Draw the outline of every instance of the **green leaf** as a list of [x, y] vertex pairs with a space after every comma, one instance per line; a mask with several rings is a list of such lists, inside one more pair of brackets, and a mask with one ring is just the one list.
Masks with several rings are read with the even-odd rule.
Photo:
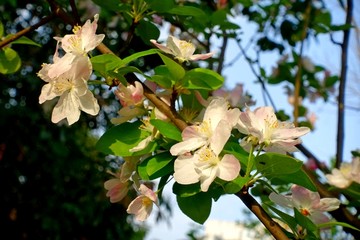
[[169, 76], [172, 80], [176, 81], [179, 80], [185, 76], [185, 71], [183, 67], [179, 64], [170, 58], [160, 53], [159, 54], [159, 55], [164, 63], [168, 69], [171, 76]]
[[256, 157], [254, 160], [256, 165], [257, 170], [265, 176], [271, 177], [277, 175], [282, 175], [291, 174], [298, 171], [301, 167], [303, 163], [301, 161], [286, 155], [275, 153], [266, 153]]
[[349, 224], [344, 222], [330, 221], [325, 223], [319, 224], [317, 224], [317, 227], [320, 228], [328, 228], [334, 226], [340, 226], [352, 229], [358, 231], [360, 231], [360, 229], [357, 228]]
[[181, 197], [187, 197], [192, 196], [201, 192], [200, 185], [200, 183], [197, 183], [185, 185], [180, 184], [176, 182], [173, 185], [173, 193]]
[[123, 59], [116, 67], [120, 67], [126, 65], [131, 62], [141, 57], [142, 57], [158, 53], [160, 52], [156, 49], [150, 49], [148, 50], [147, 50], [135, 53]]
[[5, 74], [10, 74], [15, 72], [19, 70], [21, 66], [21, 60], [17, 52], [14, 50], [8, 47], [1, 49], [0, 50], [0, 73]]
[[293, 183], [304, 187], [312, 191], [316, 192], [317, 190], [316, 186], [314, 184], [307, 174], [301, 169], [297, 170], [299, 171], [289, 174], [279, 174], [270, 179], [271, 183], [277, 185]]
[[175, 83], [176, 82], [171, 79], [171, 75], [168, 69], [165, 65], [160, 65], [162, 66], [159, 66], [154, 69], [155, 75], [152, 76], [148, 79], [154, 82], [160, 86], [166, 89], [168, 89], [172, 87]]
[[268, 205], [268, 207], [280, 217], [282, 221], [289, 225], [290, 228], [292, 229], [296, 229], [297, 223], [297, 222], [294, 217], [291, 216], [283, 212], [272, 206]]
[[169, 14], [181, 15], [186, 16], [192, 16], [198, 18], [207, 18], [207, 16], [203, 10], [199, 8], [190, 6], [177, 6], [168, 11]]
[[41, 47], [41, 45], [28, 38], [24, 36], [23, 36], [18, 39], [14, 41], [13, 40], [11, 44], [20, 44], [31, 45], [39, 47]]
[[298, 209], [294, 208], [293, 207], [295, 218], [295, 219], [298, 223], [299, 224], [307, 229], [311, 231], [316, 231], [317, 229], [316, 225], [307, 217], [300, 213]]
[[182, 86], [188, 89], [198, 89], [211, 90], [215, 90], [219, 88], [223, 85], [224, 79], [223, 77], [214, 71], [210, 70], [211, 69], [200, 68], [196, 68], [187, 72], [184, 77], [182, 81]]
[[150, 179], [155, 179], [159, 177], [164, 176], [173, 172], [173, 164], [171, 164], [176, 157], [172, 156], [169, 152], [162, 152], [164, 153], [157, 154], [150, 157], [144, 160], [139, 166], [146, 166], [146, 172]]
[[153, 126], [157, 128], [162, 135], [170, 139], [172, 139], [178, 141], [182, 141], [182, 138], [180, 130], [174, 125], [172, 123], [163, 121], [164, 120], [153, 119], [149, 121]]
[[122, 60], [120, 58], [113, 54], [101, 54], [103, 55], [98, 55], [93, 57], [90, 59], [94, 70], [99, 72], [102, 74], [106, 74], [107, 71], [112, 70], [117, 66], [121, 64]]
[[156, 0], [146, 0], [146, 1], [150, 6], [151, 9], [155, 11], [160, 13], [162, 12], [166, 12], [173, 8], [175, 5], [175, 4], [174, 0], [160, 0], [162, 1]]
[[142, 155], [154, 151], [158, 145], [154, 142], [150, 142], [148, 146], [145, 149], [138, 152], [129, 152], [130, 149], [136, 146], [144, 139], [150, 135], [150, 132], [144, 131], [139, 128], [141, 125], [141, 121], [131, 123], [127, 122], [116, 126], [111, 128], [104, 133], [98, 141], [96, 147], [101, 152], [108, 154], [112, 154], [118, 156], [133, 156]]
[[141, 36], [140, 37], [144, 43], [149, 44], [151, 39], [158, 39], [158, 38], [160, 35], [160, 31], [157, 26], [150, 22], [149, 21], [141, 20], [137, 26], [135, 30], [135, 34], [139, 36]]
[[[117, 12], [123, 10], [120, 6], [119, 1], [112, 1], [96, 0], [92, 0], [93, 2], [102, 8], [113, 12]], [[129, 6], [129, 10], [130, 12], [130, 8]]]
[[203, 192], [201, 192], [197, 194], [192, 196], [186, 197], [182, 197], [178, 195], [177, 196], [177, 202], [182, 212], [197, 223], [202, 224], [206, 221], [210, 214], [211, 210], [212, 200], [211, 196], [207, 193]]
[[237, 178], [232, 181], [225, 184], [224, 191], [229, 194], [233, 194], [239, 192], [243, 187], [250, 179], [250, 177], [244, 178], [246, 177], [238, 176]]

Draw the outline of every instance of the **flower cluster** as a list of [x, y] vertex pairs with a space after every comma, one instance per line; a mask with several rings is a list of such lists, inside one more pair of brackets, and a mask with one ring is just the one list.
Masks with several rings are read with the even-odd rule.
[[[91, 24], [90, 19], [81, 27], [76, 25], [73, 30], [74, 34], [66, 35], [62, 38], [54, 38], [58, 41], [52, 64], [43, 64], [42, 69], [38, 72], [38, 76], [48, 83], [43, 86], [39, 100], [39, 104], [57, 97], [61, 97], [54, 108], [52, 114], [52, 122], [56, 123], [63, 119], [67, 119], [69, 126], [79, 120], [81, 110], [91, 115], [96, 115], [99, 111], [99, 106], [96, 99], [87, 87], [87, 82], [92, 72], [92, 66], [87, 53], [92, 50], [101, 43], [105, 36], [103, 34], [95, 35], [97, 27], [98, 15], [95, 15], [94, 20]], [[59, 57], [58, 49], [60, 44], [63, 49], [66, 53], [63, 57]]]

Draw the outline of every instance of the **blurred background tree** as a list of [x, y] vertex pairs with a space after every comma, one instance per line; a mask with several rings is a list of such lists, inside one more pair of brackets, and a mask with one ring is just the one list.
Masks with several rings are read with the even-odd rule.
[[[59, 21], [53, 21], [50, 25], [46, 25], [35, 31], [26, 35], [43, 46], [15, 45], [10, 46], [21, 56], [22, 63], [21, 70], [11, 74], [0, 74], [0, 189], [1, 193], [0, 202], [0, 239], [143, 239], [145, 229], [133, 225], [128, 220], [126, 209], [127, 204], [111, 204], [106, 196], [103, 184], [109, 177], [107, 170], [112, 162], [104, 161], [105, 157], [95, 150], [95, 144], [97, 140], [89, 130], [97, 127], [96, 119], [83, 115], [79, 123], [69, 127], [65, 124], [55, 125], [49, 123], [52, 108], [54, 103], [39, 105], [38, 99], [43, 83], [36, 75], [45, 59], [50, 59], [54, 52], [56, 41], [52, 38], [69, 32], [68, 27]], [[50, 15], [47, 3], [40, 1], [5, 1], [0, 6], [0, 20], [6, 28], [5, 35], [17, 32], [33, 24], [44, 16]]]

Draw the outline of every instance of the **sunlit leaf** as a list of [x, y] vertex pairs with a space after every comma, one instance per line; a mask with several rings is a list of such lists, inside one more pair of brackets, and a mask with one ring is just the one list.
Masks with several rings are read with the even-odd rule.
[[17, 52], [14, 50], [10, 48], [6, 47], [7, 48], [0, 49], [0, 73], [4, 74], [8, 74], [13, 73], [19, 70], [21, 66], [21, 60]]

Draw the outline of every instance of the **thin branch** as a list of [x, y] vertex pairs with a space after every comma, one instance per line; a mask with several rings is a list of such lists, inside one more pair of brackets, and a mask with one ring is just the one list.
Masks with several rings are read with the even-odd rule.
[[80, 24], [81, 23], [79, 15], [77, 9], [75, 2], [75, 0], [70, 0], [69, 3], [70, 1], [71, 10], [72, 8], [72, 13], [73, 17], [77, 23], [78, 24]]
[[45, 17], [42, 19], [37, 23], [20, 31], [17, 33], [7, 38], [0, 42], [0, 49], [12, 42], [16, 40], [30, 32], [47, 23], [52, 20], [55, 16], [54, 14], [46, 17]]
[[223, 42], [221, 47], [220, 52], [218, 63], [217, 72], [219, 74], [221, 74], [224, 66], [225, 52], [227, 47], [228, 41], [228, 36], [224, 30], [223, 35]]
[[236, 197], [237, 196], [241, 199], [248, 209], [252, 211], [263, 224], [275, 238], [275, 239], [284, 240], [289, 239], [277, 222], [276, 222], [267, 214], [259, 203], [248, 193], [248, 189], [244, 187], [240, 192], [236, 193]]
[[297, 72], [295, 78], [294, 100], [294, 113], [293, 111], [294, 119], [294, 125], [298, 127], [299, 107], [299, 97], [301, 85], [302, 75], [302, 60], [303, 50], [307, 33], [308, 28], [310, 21], [310, 15], [312, 7], [312, 1], [308, 1], [304, 14], [304, 24], [301, 35], [301, 39], [299, 56], [297, 64]]
[[[341, 47], [342, 54], [341, 55], [341, 62], [340, 83], [339, 87], [338, 106], [338, 113], [337, 136], [336, 158], [335, 167], [339, 168], [343, 160], [344, 138], [345, 111], [344, 107], [345, 103], [345, 90], [347, 77], [348, 57], [348, 50], [350, 35], [350, 29], [344, 30], [342, 46]], [[352, 19], [353, 5], [353, 0], [347, 0], [346, 19], [344, 24], [351, 24]]]

